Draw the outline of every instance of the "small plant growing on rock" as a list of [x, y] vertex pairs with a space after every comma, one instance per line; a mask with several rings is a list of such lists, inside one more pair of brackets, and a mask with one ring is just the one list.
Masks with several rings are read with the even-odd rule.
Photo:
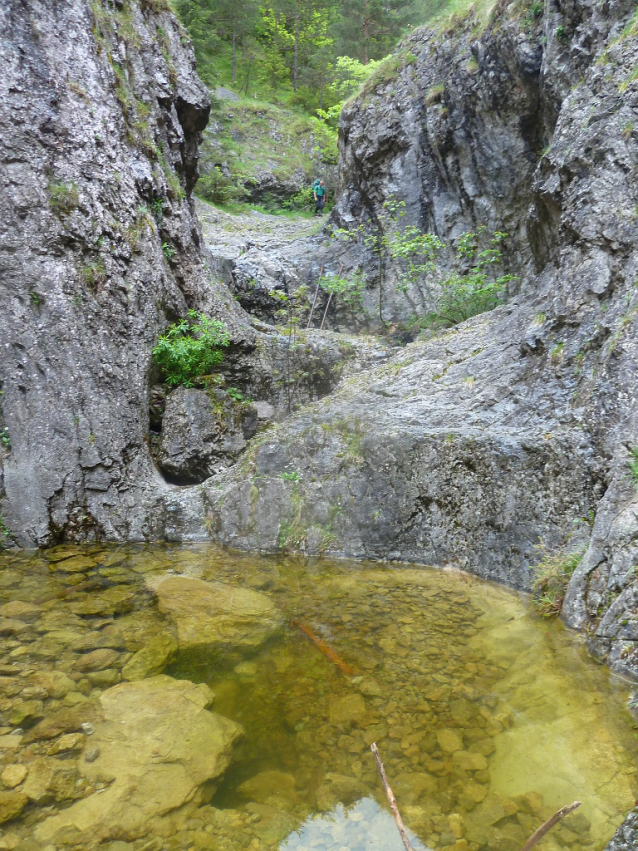
[[8, 430], [5, 426], [3, 429], [0, 429], [0, 444], [7, 449], [11, 449], [11, 442]]
[[553, 617], [560, 613], [570, 578], [580, 563], [584, 554], [584, 549], [567, 553], [564, 547], [551, 554], [543, 542], [536, 547], [542, 556], [541, 560], [533, 569], [534, 582], [532, 586], [535, 609], [544, 617]]
[[152, 353], [153, 360], [161, 369], [166, 383], [173, 386], [181, 385], [191, 388], [200, 377], [206, 375], [223, 360], [223, 349], [230, 344], [230, 336], [225, 323], [219, 320], [211, 319], [191, 309], [187, 317], [170, 326], [164, 335], [160, 336], [157, 344]]
[[105, 264], [101, 257], [81, 267], [81, 278], [90, 290], [95, 291], [100, 285], [106, 281], [107, 275]]
[[167, 260], [171, 260], [176, 254], [176, 249], [167, 242], [163, 242], [161, 248], [162, 246], [162, 252], [164, 256]]
[[630, 450], [631, 453], [629, 463], [630, 474], [633, 482], [638, 490], [638, 445]]
[[52, 211], [58, 215], [64, 214], [68, 215], [79, 206], [79, 197], [77, 187], [75, 183], [67, 184], [55, 181], [51, 181], [48, 186], [48, 202]]

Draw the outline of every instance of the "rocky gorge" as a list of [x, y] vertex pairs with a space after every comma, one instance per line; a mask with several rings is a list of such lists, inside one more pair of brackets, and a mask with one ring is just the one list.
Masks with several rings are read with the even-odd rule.
[[[636, 173], [638, 152], [635, 3], [586, 0], [496, 3], [487, 22], [474, 13], [436, 30], [418, 30], [400, 46], [392, 63], [347, 104], [341, 116], [338, 201], [326, 229], [272, 241], [250, 233], [220, 237], [225, 218], [194, 203], [199, 141], [209, 115], [209, 94], [198, 79], [187, 35], [162, 0], [54, 3], [10, 3], [1, 10], [2, 54], [0, 141], [2, 156], [0, 431], [0, 512], [5, 542], [28, 548], [68, 541], [206, 541], [258, 552], [292, 551], [455, 567], [528, 590], [539, 542], [552, 551], [583, 551], [562, 607], [566, 624], [585, 632], [591, 653], [623, 676], [638, 677], [637, 493], [630, 466], [638, 439], [635, 381], [638, 338]], [[402, 344], [376, 336], [382, 323], [406, 323], [429, 306], [426, 287], [395, 288], [396, 268], [381, 264], [355, 234], [375, 231], [391, 197], [405, 201], [406, 221], [450, 243], [470, 227], [508, 232], [503, 264], [513, 276], [506, 304], [450, 329]], [[162, 388], [150, 353], [163, 329], [190, 309], [224, 320], [232, 338], [213, 392]], [[322, 268], [329, 274], [360, 269], [367, 275], [362, 312], [355, 319], [334, 305], [325, 331], [301, 329], [291, 354], [291, 336], [276, 322], [269, 293], [314, 286]], [[614, 848], [632, 842], [630, 821]], [[340, 242], [339, 228], [355, 238]]]

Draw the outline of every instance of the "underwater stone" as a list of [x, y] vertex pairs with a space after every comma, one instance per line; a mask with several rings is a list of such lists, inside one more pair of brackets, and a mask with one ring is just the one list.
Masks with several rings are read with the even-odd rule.
[[182, 576], [165, 578], [156, 589], [160, 611], [170, 616], [176, 626], [180, 649], [207, 648], [219, 650], [238, 648], [257, 648], [283, 625], [283, 617], [267, 595], [248, 589], [233, 587], [217, 582], [207, 582]]
[[108, 778], [113, 782], [101, 793], [89, 796], [45, 821], [36, 828], [36, 838], [44, 844], [51, 841], [59, 831], [71, 827], [83, 832], [90, 830], [94, 839], [101, 840], [110, 838], [135, 839], [147, 830], [149, 821], [200, 797], [200, 786], [224, 773], [230, 763], [234, 745], [243, 734], [242, 726], [206, 709], [214, 697], [207, 686], [172, 679], [163, 675], [136, 682], [122, 683], [103, 693], [99, 701], [104, 720], [96, 722], [93, 744], [100, 751], [94, 762], [82, 764], [82, 771], [90, 784]]

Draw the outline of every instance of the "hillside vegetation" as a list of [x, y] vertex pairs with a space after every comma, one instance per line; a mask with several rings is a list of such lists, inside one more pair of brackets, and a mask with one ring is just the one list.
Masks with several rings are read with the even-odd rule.
[[[264, 6], [254, 0], [176, 0], [176, 8], [194, 43], [199, 74], [213, 93], [213, 108], [202, 151], [202, 175], [196, 192], [207, 201], [233, 208], [256, 204], [269, 211], [312, 209], [311, 181], [319, 176], [327, 182], [330, 203], [336, 186], [337, 139], [336, 125], [343, 103], [368, 82], [396, 71], [392, 53], [398, 40], [419, 24], [468, 9], [469, 0], [427, 0], [379, 2], [375, 0], [276, 0]], [[479, 0], [480, 8], [492, 5], [488, 0]]]

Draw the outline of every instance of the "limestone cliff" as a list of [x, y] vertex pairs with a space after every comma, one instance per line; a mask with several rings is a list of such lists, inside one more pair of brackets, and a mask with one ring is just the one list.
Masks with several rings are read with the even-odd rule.
[[209, 115], [209, 95], [197, 76], [190, 41], [162, 0], [52, 2], [13, 0], [0, 9], [1, 54], [0, 95], [0, 145], [2, 192], [0, 198], [1, 388], [0, 507], [3, 522], [23, 545], [45, 544], [56, 538], [98, 536], [120, 539], [149, 537], [148, 504], [162, 502], [163, 485], [148, 452], [150, 351], [164, 326], [192, 307], [226, 319], [236, 343], [248, 343], [254, 335], [227, 292], [213, 284], [202, 249], [200, 230], [190, 195], [197, 178], [198, 141]]
[[[257, 441], [237, 473], [204, 486], [210, 502], [209, 525], [222, 541], [244, 547], [279, 547], [455, 565], [526, 588], [540, 539], [554, 552], [564, 545], [587, 549], [569, 589], [565, 610], [567, 623], [589, 630], [592, 650], [622, 672], [635, 672], [638, 634], [635, 581], [638, 499], [629, 464], [638, 437], [635, 380], [638, 352], [636, 169], [638, 163], [635, 4], [579, 1], [530, 10], [527, 4], [498, 4], [486, 26], [471, 15], [446, 32], [417, 31], [402, 47], [393, 66], [345, 109], [341, 125], [341, 196], [332, 223], [352, 229], [376, 220], [389, 196], [405, 199], [408, 221], [437, 232], [445, 242], [477, 223], [511, 233], [508, 266], [520, 279], [507, 304], [428, 341], [412, 343], [386, 365], [345, 382], [329, 399], [310, 407]], [[327, 242], [313, 262], [364, 264], [373, 272], [375, 261], [359, 246], [339, 252]], [[404, 296], [388, 285], [385, 318], [405, 315], [421, 297], [413, 291]], [[373, 276], [365, 305], [371, 317], [380, 298]]]
[[[427, 341], [413, 343], [379, 367], [375, 351], [364, 352], [365, 371], [342, 370], [345, 354], [331, 360], [320, 391], [301, 392], [304, 377], [292, 381], [299, 402], [331, 394], [256, 436], [235, 462], [193, 488], [167, 483], [149, 451], [149, 390], [154, 381], [150, 351], [165, 324], [193, 307], [225, 319], [233, 336], [227, 374], [280, 405], [269, 346], [280, 351], [278, 368], [291, 353], [273, 329], [252, 320], [212, 277], [190, 195], [197, 173], [197, 143], [208, 114], [208, 96], [196, 77], [186, 36], [160, 0], [120, 3], [42, 1], [3, 8], [2, 143], [2, 420], [0, 513], [18, 543], [39, 544], [65, 537], [216, 539], [233, 546], [266, 550], [292, 549], [458, 566], [526, 589], [540, 539], [551, 549], [588, 545], [566, 599], [567, 622], [590, 630], [592, 650], [622, 671], [633, 672], [638, 635], [634, 596], [638, 502], [628, 463], [638, 439], [635, 384], [638, 337], [636, 174], [636, 26], [632, 1], [497, 5], [487, 25], [470, 15], [446, 32], [415, 31], [386, 69], [344, 112], [341, 127], [341, 196], [332, 224], [351, 228], [373, 224], [390, 195], [405, 199], [408, 220], [449, 240], [478, 222], [511, 233], [506, 264], [519, 277], [507, 304]], [[374, 264], [361, 248], [314, 239], [299, 260], [300, 279], [320, 264]], [[388, 268], [383, 318], [404, 316], [427, 301], [416, 291], [397, 293]], [[379, 302], [378, 283], [371, 274], [365, 304], [371, 318]], [[310, 343], [319, 350], [341, 345], [315, 333]], [[303, 361], [290, 369], [301, 377], [314, 370]]]

